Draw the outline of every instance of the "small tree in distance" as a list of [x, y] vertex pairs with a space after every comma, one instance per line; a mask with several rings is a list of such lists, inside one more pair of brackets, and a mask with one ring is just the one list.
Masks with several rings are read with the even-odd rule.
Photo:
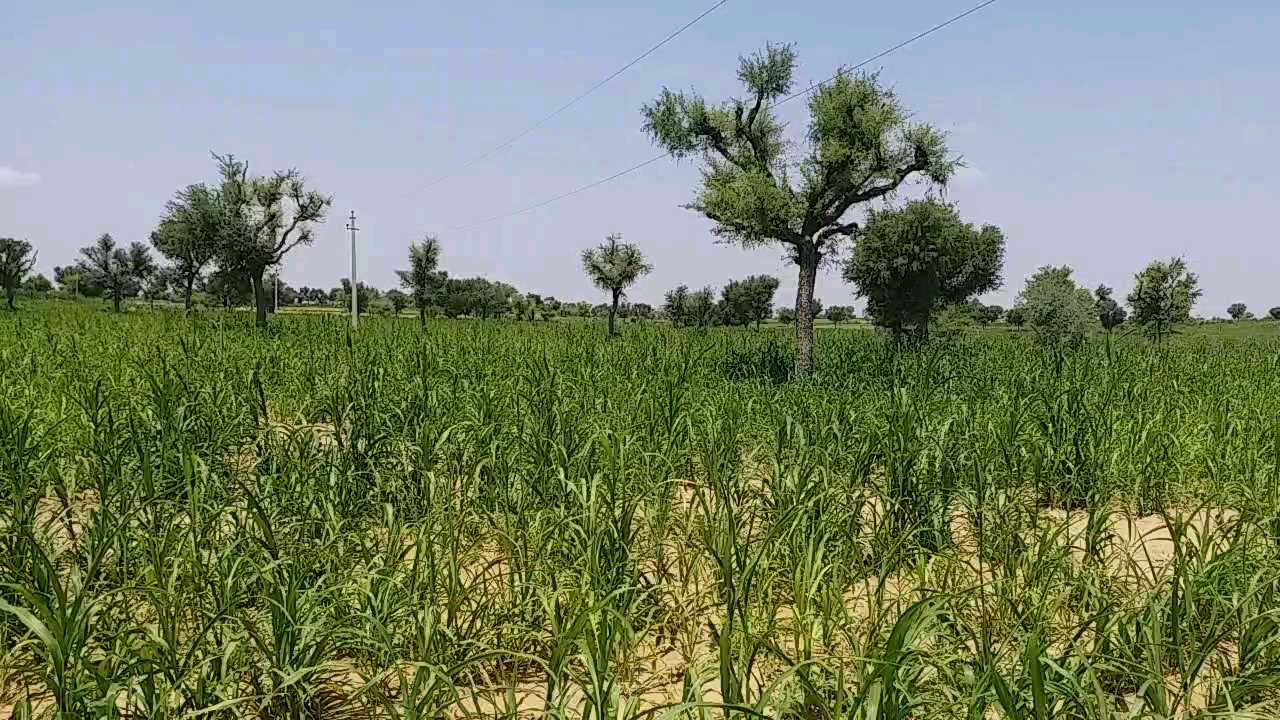
[[1268, 313], [1269, 317], [1273, 320], [1280, 320], [1280, 306], [1270, 308]]
[[53, 285], [49, 279], [42, 274], [37, 274], [27, 278], [23, 286], [27, 292], [44, 294], [49, 292], [53, 289]]
[[852, 316], [851, 308], [847, 306], [842, 306], [836, 305], [828, 308], [826, 312], [826, 318], [835, 325], [839, 325], [842, 322], [849, 320]]
[[717, 324], [717, 308], [713, 289], [708, 285], [700, 290], [689, 293], [687, 300], [687, 307], [691, 324], [704, 329]]
[[444, 273], [437, 270], [440, 254], [440, 244], [436, 237], [428, 235], [422, 241], [410, 244], [409, 249], [410, 269], [397, 271], [402, 288], [407, 291], [418, 314], [420, 326], [425, 326], [428, 307], [434, 302], [435, 296], [448, 278]]
[[1014, 327], [1020, 327], [1024, 325], [1026, 321], [1026, 314], [1024, 308], [1016, 305], [1008, 310], [1005, 314], [1005, 322]]
[[1127, 311], [1112, 298], [1113, 291], [1109, 286], [1099, 285], [1094, 292], [1094, 304], [1101, 326], [1109, 333], [1116, 327], [1124, 323], [1127, 317]]
[[392, 309], [393, 315], [397, 316], [409, 305], [409, 297], [401, 291], [396, 289], [392, 289], [387, 292], [385, 296], [387, 300], [390, 304]]
[[663, 312], [674, 327], [684, 327], [692, 324], [692, 316], [688, 307], [689, 289], [687, 285], [681, 285], [665, 293]]
[[986, 305], [975, 299], [973, 299], [966, 305], [973, 320], [980, 324], [985, 325], [993, 323], [1001, 319], [1004, 315], [1004, 308], [998, 305]]
[[1238, 302], [1230, 305], [1227, 311], [1232, 320], [1237, 321], [1248, 318], [1249, 314], [1247, 310], [1247, 306], [1243, 303]]
[[175, 271], [171, 266], [156, 268], [146, 279], [141, 290], [141, 294], [148, 302], [150, 307], [154, 308], [155, 300], [163, 300], [168, 298], [175, 280]]
[[1167, 261], [1153, 261], [1143, 270], [1135, 275], [1135, 286], [1127, 298], [1132, 311], [1132, 318], [1152, 340], [1159, 344], [1181, 324], [1190, 321], [1190, 311], [1202, 293], [1198, 286], [1198, 277], [1189, 271], [1183, 258], [1172, 258]]
[[650, 272], [652, 268], [636, 245], [622, 242], [622, 236], [618, 234], [610, 234], [601, 245], [582, 251], [582, 268], [597, 287], [610, 293], [611, 302], [608, 313], [608, 335], [615, 336], [615, 320], [620, 300], [627, 288], [634, 284], [639, 277]]
[[723, 323], [731, 325], [748, 325], [754, 323], [758, 330], [761, 321], [771, 315], [774, 296], [779, 284], [778, 279], [767, 275], [754, 275], [740, 281], [731, 281], [722, 289], [721, 314]]
[[977, 295], [1000, 287], [1005, 238], [1000, 230], [990, 224], [977, 229], [962, 220], [953, 205], [930, 199], [909, 203], [901, 209], [872, 210], [844, 267], [844, 278], [856, 286], [857, 294], [868, 300], [868, 314], [879, 325], [890, 329], [898, 337], [909, 335], [920, 341], [928, 340], [929, 317], [942, 305], [962, 303]]
[[1025, 287], [1018, 297], [1018, 305], [1022, 310], [1038, 341], [1047, 348], [1059, 351], [1080, 348], [1097, 320], [1093, 295], [1086, 289], [1079, 287], [1072, 278], [1073, 269], [1067, 266], [1055, 267], [1043, 266], [1027, 280]]
[[124, 299], [138, 295], [147, 279], [156, 268], [147, 247], [137, 242], [131, 243], [127, 250], [117, 246], [110, 234], [103, 234], [94, 244], [81, 249], [82, 258], [79, 266], [89, 284], [94, 286], [112, 300], [113, 310], [119, 313]]
[[15, 309], [15, 295], [27, 276], [34, 268], [37, 255], [30, 242], [11, 238], [0, 238], [0, 283], [3, 287], [5, 293], [7, 307], [11, 310]]

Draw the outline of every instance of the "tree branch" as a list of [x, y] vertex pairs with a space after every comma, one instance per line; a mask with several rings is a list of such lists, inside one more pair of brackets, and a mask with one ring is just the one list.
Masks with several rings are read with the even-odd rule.
[[839, 223], [826, 226], [816, 234], [816, 239], [820, 242], [837, 235], [844, 236], [849, 236], [856, 232], [859, 228], [859, 223], [855, 221], [845, 223]]
[[918, 158], [910, 164], [895, 170], [891, 179], [887, 182], [857, 191], [852, 189], [834, 202], [828, 210], [823, 214], [822, 225], [826, 226], [839, 222], [840, 218], [854, 205], [876, 199], [896, 190], [906, 178], [915, 172], [922, 171], [928, 165], [923, 159]]

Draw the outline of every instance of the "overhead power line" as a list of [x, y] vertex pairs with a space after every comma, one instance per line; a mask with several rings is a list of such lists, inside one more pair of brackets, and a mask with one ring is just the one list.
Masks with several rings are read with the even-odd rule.
[[[943, 29], [997, 2], [997, 0], [985, 0], [963, 12], [933, 26], [852, 66], [844, 68], [831, 77], [786, 97], [774, 104], [776, 106], [809, 94], [839, 77], [844, 73], [861, 68]], [[671, 153], [661, 153], [649, 159], [609, 176], [565, 192], [530, 206], [463, 225], [456, 226], [451, 230], [462, 230], [528, 213], [630, 174], [669, 156]]]
[[429, 183], [425, 189], [429, 189], [483, 161], [517, 142], [590, 95], [637, 64], [722, 6], [730, 0], [719, 0], [700, 14], [627, 63], [554, 110], [491, 149], [474, 157]]

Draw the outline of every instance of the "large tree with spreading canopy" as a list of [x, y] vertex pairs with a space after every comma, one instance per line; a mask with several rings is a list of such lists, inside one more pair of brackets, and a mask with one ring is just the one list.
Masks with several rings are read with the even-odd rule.
[[935, 184], [945, 184], [958, 164], [948, 153], [944, 134], [930, 125], [914, 123], [892, 89], [883, 86], [876, 74], [842, 73], [814, 90], [809, 100], [809, 124], [799, 154], [784, 137], [785, 127], [774, 114], [775, 106], [790, 99], [797, 59], [791, 45], [769, 46], [753, 56], [740, 58], [738, 75], [747, 95], [713, 105], [697, 94], [665, 90], [643, 109], [645, 132], [675, 158], [699, 157], [703, 167], [703, 185], [689, 206], [715, 222], [714, 235], [749, 248], [780, 243], [798, 268], [795, 369], [802, 375], [812, 369], [813, 297], [818, 268], [859, 228], [853, 213], [867, 203], [894, 193], [909, 177], [918, 175]]
[[264, 281], [266, 271], [280, 263], [288, 252], [299, 245], [310, 244], [313, 239], [313, 225], [324, 221], [326, 212], [332, 203], [332, 198], [306, 189], [305, 181], [296, 170], [279, 171], [267, 176], [250, 176], [248, 164], [231, 155], [215, 156], [221, 173], [220, 195], [225, 211], [225, 223], [218, 263], [222, 269], [242, 274], [248, 279], [253, 292], [255, 308], [255, 322], [258, 327], [266, 327], [269, 300]]

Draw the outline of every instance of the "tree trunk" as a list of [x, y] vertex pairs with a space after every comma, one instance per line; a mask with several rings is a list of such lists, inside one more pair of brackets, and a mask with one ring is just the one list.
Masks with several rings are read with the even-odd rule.
[[112, 294], [113, 311], [117, 313], [121, 312], [121, 297], [118, 292]]
[[927, 314], [916, 327], [914, 332], [915, 340], [921, 346], [927, 344], [929, 337], [929, 319]]
[[608, 336], [615, 336], [615, 319], [619, 302], [620, 290], [615, 288], [612, 292], [612, 298], [608, 318]]
[[7, 306], [9, 310], [15, 310], [15, 288], [11, 287], [5, 287]]
[[263, 280], [263, 272], [260, 270], [251, 273], [251, 283], [253, 291], [255, 303], [255, 325], [259, 328], [265, 328], [267, 324], [267, 297]]
[[425, 327], [426, 323], [426, 309], [425, 305], [419, 305], [418, 310], [418, 314], [420, 325], [420, 327]]
[[795, 369], [797, 376], [807, 375], [812, 370], [812, 356], [814, 335], [813, 298], [820, 255], [817, 247], [807, 244], [800, 248], [798, 260], [799, 274], [795, 312], [796, 338], [797, 344], [795, 362]]
[[193, 310], [193, 297], [194, 273], [186, 278], [184, 289], [184, 310], [187, 315], [191, 314]]

